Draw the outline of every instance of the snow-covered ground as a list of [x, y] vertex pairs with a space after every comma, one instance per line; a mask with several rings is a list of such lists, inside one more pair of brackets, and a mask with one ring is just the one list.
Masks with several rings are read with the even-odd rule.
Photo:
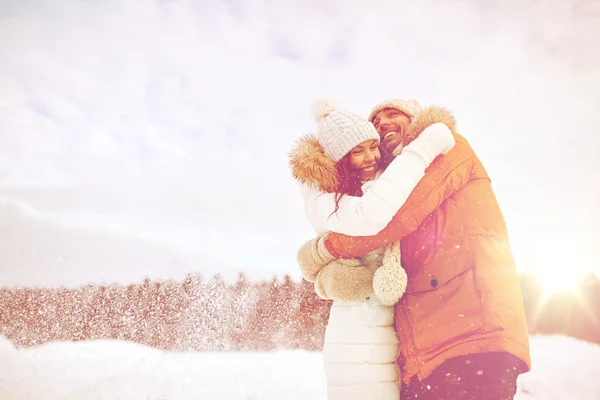
[[[17, 350], [5, 339], [0, 337], [0, 399], [5, 400], [151, 400], [220, 399], [235, 400], [282, 399], [325, 400], [325, 382], [319, 352], [296, 351], [280, 351], [261, 353], [170, 353], [122, 341], [102, 341], [50, 343], [34, 348]], [[532, 336], [531, 340], [534, 368], [520, 378], [517, 400], [536, 399], [550, 400], [559, 399], [595, 400], [600, 398], [600, 346], [562, 336]]]

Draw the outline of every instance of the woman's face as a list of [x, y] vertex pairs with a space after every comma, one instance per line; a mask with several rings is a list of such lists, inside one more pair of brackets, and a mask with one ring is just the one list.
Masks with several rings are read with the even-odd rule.
[[350, 170], [357, 173], [361, 181], [371, 180], [375, 179], [378, 166], [381, 158], [378, 141], [374, 140], [369, 140], [358, 145], [351, 150], [348, 162]]

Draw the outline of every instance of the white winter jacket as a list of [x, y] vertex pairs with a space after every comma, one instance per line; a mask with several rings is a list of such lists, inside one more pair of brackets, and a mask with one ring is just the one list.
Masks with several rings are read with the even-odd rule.
[[399, 400], [399, 373], [396, 362], [399, 351], [399, 344], [394, 327], [394, 315], [393, 306], [384, 306], [375, 298], [363, 301], [351, 303], [333, 302], [325, 335], [325, 341], [323, 350], [324, 366], [327, 382], [328, 400]]

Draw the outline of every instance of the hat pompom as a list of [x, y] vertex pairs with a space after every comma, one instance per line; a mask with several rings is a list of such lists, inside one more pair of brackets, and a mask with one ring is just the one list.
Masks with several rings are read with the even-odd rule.
[[328, 97], [324, 97], [318, 99], [313, 102], [311, 109], [314, 117], [316, 121], [318, 121], [323, 118], [330, 114], [335, 108], [335, 103], [333, 99]]

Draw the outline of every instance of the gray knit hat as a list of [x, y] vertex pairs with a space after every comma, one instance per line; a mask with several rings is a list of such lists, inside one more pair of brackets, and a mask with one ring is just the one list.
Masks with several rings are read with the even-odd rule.
[[404, 113], [413, 119], [416, 114], [422, 110], [422, 106], [420, 104], [417, 100], [409, 99], [390, 99], [376, 105], [372, 110], [369, 116], [368, 120], [372, 122], [376, 114], [380, 111], [384, 109], [389, 108], [396, 109]]
[[331, 99], [319, 99], [313, 103], [313, 114], [317, 122], [317, 135], [320, 145], [323, 147], [325, 154], [335, 162], [339, 161], [355, 147], [363, 142], [371, 140], [380, 140], [379, 135], [372, 123], [351, 113], [346, 111], [336, 110], [334, 103]]

